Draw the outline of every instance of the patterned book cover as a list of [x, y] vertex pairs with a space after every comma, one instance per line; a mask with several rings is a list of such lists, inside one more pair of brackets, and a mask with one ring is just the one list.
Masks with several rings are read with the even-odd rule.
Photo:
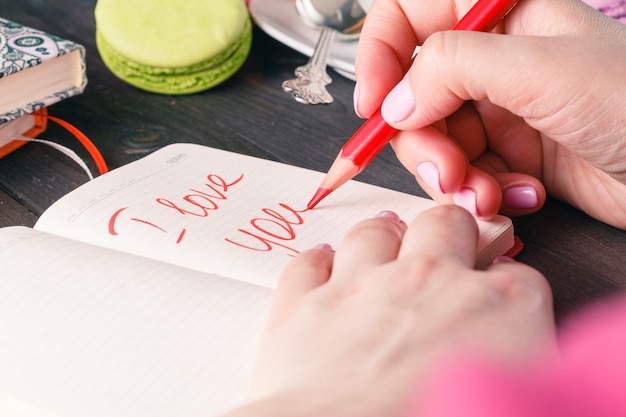
[[78, 49], [82, 59], [82, 83], [78, 86], [40, 98], [21, 107], [0, 115], [0, 125], [37, 110], [44, 108], [69, 97], [82, 93], [87, 83], [85, 67], [85, 48], [80, 44], [4, 19], [0, 17], [0, 80], [11, 75], [64, 55]]

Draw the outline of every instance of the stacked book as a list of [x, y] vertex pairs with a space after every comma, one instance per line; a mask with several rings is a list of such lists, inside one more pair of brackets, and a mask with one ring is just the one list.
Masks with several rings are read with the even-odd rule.
[[46, 129], [47, 111], [48, 106], [67, 98], [82, 93], [87, 83], [85, 67], [85, 48], [78, 44], [8, 20], [0, 18], [0, 158], [4, 156], [26, 143], [25, 138], [34, 138]]

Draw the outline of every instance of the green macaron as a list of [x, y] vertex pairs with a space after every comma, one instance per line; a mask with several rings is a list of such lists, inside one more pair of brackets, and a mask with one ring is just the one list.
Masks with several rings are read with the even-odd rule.
[[209, 89], [231, 77], [241, 66], [247, 58], [252, 43], [252, 27], [248, 10], [243, 0], [98, 0], [95, 9], [97, 48], [104, 63], [117, 77], [134, 86], [148, 91], [165, 94], [189, 94]]

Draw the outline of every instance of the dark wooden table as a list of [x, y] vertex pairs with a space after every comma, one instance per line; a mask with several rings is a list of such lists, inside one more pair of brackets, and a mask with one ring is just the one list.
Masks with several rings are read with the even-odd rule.
[[[0, 0], [0, 16], [83, 44], [87, 49], [88, 86], [84, 94], [51, 106], [50, 114], [68, 121], [84, 132], [100, 149], [111, 169], [141, 157], [166, 144], [174, 142], [191, 142], [253, 155], [325, 172], [343, 143], [362, 123], [353, 113], [352, 98], [353, 82], [332, 72], [333, 82], [329, 87], [336, 100], [329, 106], [310, 106], [297, 103], [281, 90], [281, 82], [292, 76], [295, 67], [304, 63], [307, 58], [255, 28], [252, 50], [245, 64], [235, 76], [212, 90], [190, 96], [165, 96], [140, 91], [118, 80], [104, 66], [95, 47], [94, 0]], [[550, 200], [539, 213], [514, 220], [517, 232], [526, 245], [519, 259], [543, 272], [551, 282], [555, 297], [555, 308], [559, 318], [586, 304], [626, 288], [626, 233], [600, 223], [562, 202]], [[0, 160], [0, 226], [17, 225], [33, 225], [40, 214], [60, 197], [86, 181], [87, 177], [74, 162], [47, 146], [33, 143]], [[424, 196], [411, 175], [402, 168], [391, 151], [387, 148], [357, 179]], [[66, 131], [52, 124], [43, 136], [61, 142], [89, 160], [88, 155]]]

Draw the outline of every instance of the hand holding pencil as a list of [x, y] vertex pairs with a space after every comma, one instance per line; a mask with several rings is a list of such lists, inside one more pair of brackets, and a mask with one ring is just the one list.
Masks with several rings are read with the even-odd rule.
[[[479, 218], [488, 219], [498, 213], [514, 217], [539, 211], [549, 195], [573, 205], [594, 218], [619, 228], [626, 229], [626, 150], [624, 146], [626, 115], [622, 110], [625, 96], [624, 71], [626, 67], [626, 25], [579, 0], [522, 0], [491, 33], [446, 30], [454, 25], [468, 7], [469, 0], [447, 0], [442, 2], [385, 0], [373, 2], [360, 38], [356, 62], [355, 110], [358, 115], [368, 117], [382, 107], [386, 122], [399, 130], [391, 142], [398, 160], [416, 179], [422, 189], [440, 204], [455, 204], [465, 208]], [[411, 61], [414, 45], [422, 45], [419, 54]]]
[[[315, 194], [308, 204], [309, 209], [313, 208], [333, 191], [361, 172], [391, 139], [397, 130], [387, 124], [378, 109], [350, 139], [343, 147]], [[479, 0], [459, 22], [454, 26], [452, 30], [487, 31], [493, 29], [516, 4], [518, 0]]]

